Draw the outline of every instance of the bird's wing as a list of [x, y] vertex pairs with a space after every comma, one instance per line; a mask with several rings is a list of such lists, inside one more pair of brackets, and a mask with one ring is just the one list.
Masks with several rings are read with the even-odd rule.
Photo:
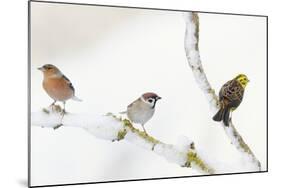
[[241, 102], [243, 98], [244, 89], [236, 80], [234, 83], [233, 81], [233, 86], [231, 90], [232, 94], [232, 97], [233, 99]]
[[130, 108], [136, 105], [139, 100], [140, 100], [142, 99], [138, 99], [136, 100], [127, 106], [127, 108]]
[[74, 87], [69, 79], [64, 75], [63, 74], [63, 79], [65, 79], [66, 80], [68, 85], [71, 89], [71, 91], [72, 89], [74, 93], [75, 91]]
[[241, 102], [243, 98], [244, 89], [241, 86], [236, 80], [230, 80], [223, 86], [220, 92], [220, 100], [225, 99], [227, 99], [229, 103], [232, 106], [238, 106]]
[[222, 100], [226, 98], [229, 98], [227, 97], [229, 94], [229, 88], [231, 87], [232, 83], [233, 80], [229, 80], [231, 81], [226, 82], [222, 87], [219, 93], [219, 99]]

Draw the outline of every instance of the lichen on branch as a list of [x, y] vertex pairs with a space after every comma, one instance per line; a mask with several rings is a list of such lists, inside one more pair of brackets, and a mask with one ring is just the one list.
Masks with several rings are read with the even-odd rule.
[[[123, 140], [131, 143], [135, 145], [151, 151], [166, 159], [168, 161], [176, 164], [182, 167], [189, 167], [198, 170], [202, 173], [207, 174], [212, 174], [216, 171], [212, 168], [197, 154], [194, 143], [186, 137], [181, 137], [181, 142], [175, 145], [171, 144], [167, 144], [140, 130], [134, 127], [132, 123], [128, 119], [124, 119], [115, 115], [111, 113], [104, 115], [99, 116], [87, 115], [82, 115], [76, 114], [68, 113], [64, 116], [63, 123], [63, 127], [78, 127], [82, 128], [98, 138], [101, 138], [110, 141], [121, 141]], [[41, 111], [32, 113], [31, 117], [31, 121], [32, 125], [36, 126], [53, 128], [57, 126], [60, 122], [60, 111], [56, 110], [60, 108], [49, 108]]]

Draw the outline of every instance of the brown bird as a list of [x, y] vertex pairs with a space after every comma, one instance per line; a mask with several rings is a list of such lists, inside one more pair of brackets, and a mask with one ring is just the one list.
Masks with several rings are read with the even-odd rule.
[[82, 101], [82, 100], [76, 97], [75, 94], [75, 90], [72, 84], [68, 78], [55, 66], [50, 64], [47, 64], [43, 66], [38, 68], [38, 69], [42, 71], [44, 76], [42, 85], [47, 94], [55, 101], [50, 105], [53, 106], [58, 101], [62, 102], [63, 104], [62, 116], [64, 116], [65, 112], [66, 112], [65, 108], [65, 104], [67, 100], [72, 99], [78, 101]]
[[229, 126], [229, 121], [230, 113], [232, 114], [233, 111], [239, 106], [242, 101], [244, 94], [244, 92], [245, 88], [249, 81], [246, 75], [242, 74], [239, 74], [238, 76], [224, 84], [221, 89], [219, 93], [219, 100], [221, 105], [220, 109], [213, 118], [214, 121], [221, 121], [223, 120], [225, 126]]

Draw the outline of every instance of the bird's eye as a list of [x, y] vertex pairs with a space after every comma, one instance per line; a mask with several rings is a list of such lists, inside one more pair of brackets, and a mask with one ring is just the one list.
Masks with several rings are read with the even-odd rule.
[[153, 102], [153, 99], [149, 99], [148, 102], [151, 103]]

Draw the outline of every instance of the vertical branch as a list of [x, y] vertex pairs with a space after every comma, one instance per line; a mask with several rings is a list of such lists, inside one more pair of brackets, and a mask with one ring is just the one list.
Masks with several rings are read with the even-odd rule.
[[[189, 65], [192, 70], [195, 79], [198, 85], [205, 95], [213, 112], [215, 113], [220, 109], [220, 104], [217, 96], [211, 86], [207, 78], [202, 65], [200, 57], [199, 48], [199, 18], [197, 13], [192, 12], [188, 12], [184, 14], [186, 24], [185, 39], [184, 41], [186, 54]], [[229, 127], [223, 126], [226, 134], [232, 143], [240, 153], [244, 155], [254, 165], [256, 170], [261, 170], [261, 164], [255, 156], [249, 147], [244, 141], [242, 137], [238, 132], [230, 119]]]
[[214, 111], [217, 111], [219, 108], [219, 101], [207, 78], [202, 65], [200, 57], [199, 48], [199, 18], [197, 13], [185, 13], [185, 20], [186, 24], [185, 39], [184, 46], [185, 44], [185, 50], [187, 58], [189, 65], [192, 70], [195, 79], [198, 85], [205, 95], [207, 99]]

